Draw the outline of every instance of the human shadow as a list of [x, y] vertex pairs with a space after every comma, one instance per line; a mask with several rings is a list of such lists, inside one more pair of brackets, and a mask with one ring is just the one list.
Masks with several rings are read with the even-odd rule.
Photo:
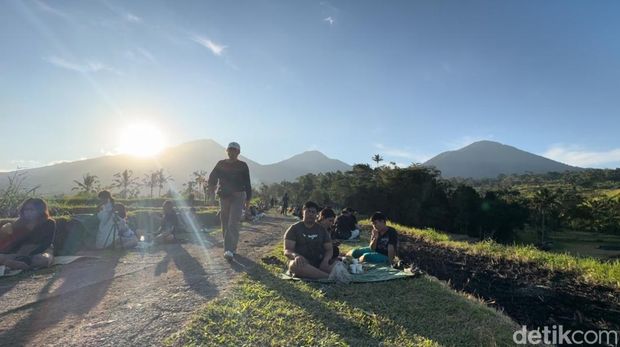
[[55, 325], [69, 315], [78, 316], [83, 316], [98, 304], [106, 294], [114, 278], [114, 273], [122, 253], [116, 251], [110, 256], [95, 260], [87, 260], [63, 266], [40, 290], [36, 301], [5, 312], [0, 316], [0, 320], [11, 314], [19, 314], [19, 311], [27, 311], [24, 317], [17, 322], [13, 327], [0, 333], [0, 345], [20, 346], [27, 344], [30, 338], [49, 327]]
[[[309, 292], [300, 291], [293, 282], [280, 279], [270, 271], [264, 267], [250, 259], [240, 255], [236, 255], [234, 261], [230, 264], [235, 271], [246, 273], [251, 279], [259, 282], [271, 290], [275, 291], [281, 297], [289, 302], [298, 306], [316, 320], [321, 322], [326, 328], [345, 338], [348, 345], [377, 345], [382, 342], [372, 335], [369, 332], [364, 326], [342, 316], [337, 312], [325, 304], [313, 298]], [[335, 284], [329, 284], [311, 283], [312, 287], [320, 289], [323, 285], [331, 285], [338, 286]]]
[[[208, 235], [200, 235], [201, 239], [199, 243], [197, 236], [193, 235], [186, 242], [169, 244], [163, 245], [161, 249], [165, 251], [167, 255], [155, 266], [155, 275], [159, 276], [164, 273], [166, 273], [171, 262], [174, 263], [175, 267], [182, 272], [185, 283], [192, 290], [202, 296], [208, 298], [217, 295], [218, 291], [216, 285], [209, 281], [209, 275], [203, 266], [209, 266], [213, 260], [212, 259], [209, 251], [216, 242], [214, 238]], [[185, 247], [197, 247], [196, 252], [204, 252], [201, 254], [193, 255], [189, 253]], [[197, 260], [197, 256], [203, 259], [203, 263]], [[204, 246], [205, 241], [212, 246]]]

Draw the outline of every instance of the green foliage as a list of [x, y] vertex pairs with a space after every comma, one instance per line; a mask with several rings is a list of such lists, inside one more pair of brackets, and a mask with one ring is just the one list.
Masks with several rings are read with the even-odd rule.
[[352, 170], [344, 173], [309, 174], [299, 177], [296, 182], [284, 182], [261, 187], [260, 194], [268, 195], [288, 192], [291, 199], [291, 205], [300, 205], [307, 200], [312, 200], [323, 206], [340, 207], [349, 206], [359, 211], [361, 215], [368, 215], [376, 211], [382, 211], [393, 221], [404, 224], [424, 228], [428, 227], [460, 233], [464, 233], [481, 238], [490, 237], [502, 242], [509, 242], [513, 240], [515, 230], [523, 226], [528, 216], [527, 210], [522, 201], [513, 197], [512, 192], [499, 192], [482, 197], [470, 187], [460, 185], [456, 187], [439, 178], [440, 171], [414, 164], [406, 168], [383, 166], [372, 169], [369, 165], [359, 164], [353, 166]]
[[39, 187], [29, 187], [25, 184], [26, 174], [22, 172], [17, 171], [7, 177], [8, 183], [5, 188], [0, 190], [0, 217], [16, 217], [18, 213], [18, 210], [23, 201], [28, 198], [36, 196], [36, 191]]

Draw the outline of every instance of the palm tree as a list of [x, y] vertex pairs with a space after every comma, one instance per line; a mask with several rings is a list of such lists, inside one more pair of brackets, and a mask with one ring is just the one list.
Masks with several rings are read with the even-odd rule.
[[82, 181], [74, 180], [74, 183], [77, 185], [71, 189], [88, 194], [93, 193], [96, 193], [97, 189], [97, 184], [99, 183], [98, 179], [96, 175], [91, 175], [87, 173], [82, 176]]
[[194, 193], [194, 186], [197, 184], [195, 180], [191, 180], [183, 184], [184, 187], [186, 187], [185, 192], [185, 193], [188, 197], [189, 195]]
[[158, 175], [156, 171], [154, 171], [147, 174], [145, 174], [142, 180], [143, 185], [150, 188], [150, 198], [153, 198], [153, 190], [157, 185], [158, 187]]
[[539, 213], [541, 218], [541, 243], [545, 243], [545, 226], [546, 216], [549, 211], [550, 210], [558, 205], [558, 201], [557, 196], [553, 193], [547, 188], [543, 188], [536, 191], [532, 199], [532, 202], [534, 206]]
[[375, 154], [371, 159], [375, 162], [376, 162], [377, 167], [378, 167], [380, 162], [384, 160], [382, 156], [379, 154]]
[[198, 192], [202, 192], [204, 191], [203, 187], [206, 185], [207, 179], [207, 171], [201, 170], [193, 172], [194, 180], [197, 186], [197, 190]]
[[131, 189], [138, 184], [138, 178], [133, 176], [133, 171], [125, 169], [124, 171], [117, 173], [112, 176], [114, 176], [113, 187], [121, 189], [120, 194], [122, 198], [126, 199]]
[[158, 197], [161, 197], [161, 191], [164, 187], [164, 185], [170, 181], [173, 181], [173, 178], [171, 176], [167, 176], [164, 172], [164, 169], [160, 169], [156, 171], [155, 171], [157, 179], [158, 191]]

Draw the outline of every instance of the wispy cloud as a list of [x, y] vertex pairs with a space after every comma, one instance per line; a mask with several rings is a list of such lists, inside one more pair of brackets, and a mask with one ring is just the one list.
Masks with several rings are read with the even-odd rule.
[[[383, 155], [394, 158], [408, 159], [412, 162], [424, 162], [430, 158], [431, 156], [425, 154], [419, 153], [412, 151], [407, 148], [398, 148], [390, 147], [380, 143], [375, 143], [374, 145], [375, 149], [379, 151]], [[401, 164], [397, 164], [402, 167], [402, 162]]]
[[41, 10], [48, 13], [61, 17], [65, 18], [69, 18], [69, 15], [65, 12], [57, 8], [51, 6], [45, 2], [40, 0], [35, 0], [34, 2], [37, 7]]
[[158, 62], [154, 55], [148, 50], [144, 48], [140, 47], [136, 47], [136, 48], [129, 50], [128, 50], [124, 53], [125, 57], [134, 61], [142, 63], [142, 62], [147, 61], [151, 63], [156, 63]]
[[226, 48], [227, 48], [227, 46], [216, 43], [210, 39], [202, 36], [196, 35], [195, 35], [191, 37], [191, 40], [209, 49], [213, 54], [217, 56], [221, 56]]
[[606, 151], [593, 151], [585, 149], [582, 147], [574, 145], [555, 144], [546, 151], [542, 155], [551, 159], [576, 166], [587, 167], [615, 167], [620, 166], [620, 148], [611, 149]]
[[126, 12], [123, 17], [127, 21], [133, 23], [142, 23], [143, 21], [144, 20], [140, 17], [129, 12]]
[[335, 23], [335, 19], [331, 16], [329, 16], [323, 19], [323, 20], [329, 23], [330, 25], [330, 26], [334, 24]]
[[55, 56], [51, 56], [43, 59], [51, 64], [61, 68], [73, 71], [84, 73], [89, 73], [93, 72], [106, 71], [121, 75], [121, 72], [116, 69], [97, 61], [88, 61], [84, 63], [78, 63], [62, 58]]

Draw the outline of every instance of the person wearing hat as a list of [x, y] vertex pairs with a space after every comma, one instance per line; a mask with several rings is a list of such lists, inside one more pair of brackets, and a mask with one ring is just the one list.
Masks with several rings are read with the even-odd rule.
[[207, 187], [208, 195], [212, 198], [217, 185], [217, 193], [220, 203], [220, 217], [224, 241], [224, 257], [229, 260], [232, 260], [236, 251], [239, 238], [240, 222], [243, 208], [248, 209], [252, 193], [250, 180], [249, 169], [246, 163], [238, 159], [240, 152], [240, 145], [236, 142], [231, 142], [227, 148], [228, 159], [220, 160], [216, 165], [209, 176]]

